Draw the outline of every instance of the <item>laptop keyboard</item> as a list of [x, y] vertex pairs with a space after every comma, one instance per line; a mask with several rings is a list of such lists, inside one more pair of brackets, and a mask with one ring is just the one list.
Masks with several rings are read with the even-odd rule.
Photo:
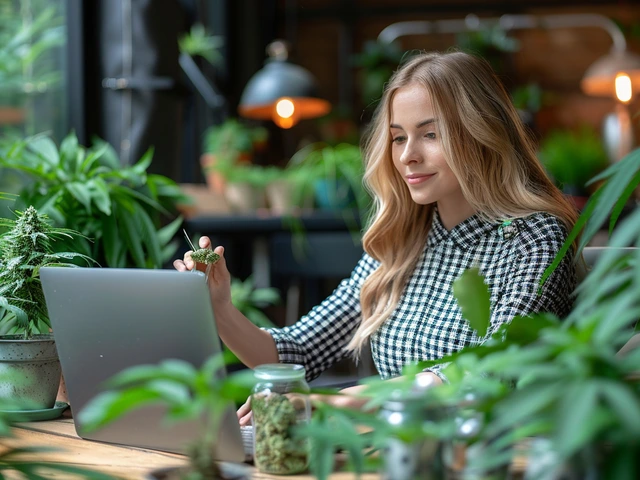
[[253, 442], [253, 425], [247, 425], [245, 426], [241, 426], [240, 429], [243, 443], [245, 454], [248, 458], [253, 458], [253, 451], [254, 447]]

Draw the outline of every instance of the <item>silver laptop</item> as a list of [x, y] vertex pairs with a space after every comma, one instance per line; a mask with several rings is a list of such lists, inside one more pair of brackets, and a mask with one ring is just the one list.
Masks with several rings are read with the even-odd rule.
[[[221, 348], [215, 324], [208, 290], [201, 272], [179, 272], [171, 270], [121, 269], [111, 268], [71, 268], [45, 267], [39, 271], [72, 411], [77, 413], [102, 390], [104, 382], [127, 367], [144, 364], [155, 364], [165, 359], [181, 359], [199, 367]], [[203, 422], [198, 421], [168, 425], [164, 418], [164, 406], [139, 408], [96, 432], [86, 432], [75, 414], [74, 421], [78, 435], [84, 439], [183, 453], [190, 441], [198, 438]], [[246, 458], [235, 409], [231, 404], [221, 424], [215, 455], [219, 460], [241, 462]]]

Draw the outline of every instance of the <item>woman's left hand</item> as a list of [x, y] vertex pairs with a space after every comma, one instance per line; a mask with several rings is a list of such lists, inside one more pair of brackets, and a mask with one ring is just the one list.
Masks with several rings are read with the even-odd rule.
[[340, 390], [337, 395], [329, 395], [311, 394], [311, 400], [312, 404], [315, 402], [327, 403], [335, 407], [355, 409], [361, 409], [368, 402], [368, 398], [360, 396], [362, 392], [366, 390], [366, 385], [357, 385]]

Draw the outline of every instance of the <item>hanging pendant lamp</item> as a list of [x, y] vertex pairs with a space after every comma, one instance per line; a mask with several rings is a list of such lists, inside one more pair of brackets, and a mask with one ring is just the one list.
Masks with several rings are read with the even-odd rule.
[[244, 117], [253, 119], [272, 120], [281, 128], [290, 128], [303, 119], [316, 118], [327, 114], [331, 109], [330, 103], [321, 97], [314, 77], [309, 71], [288, 61], [288, 48], [284, 41], [278, 40], [271, 43], [266, 49], [269, 56], [263, 68], [256, 73], [248, 82], [242, 94], [238, 110], [239, 114]]

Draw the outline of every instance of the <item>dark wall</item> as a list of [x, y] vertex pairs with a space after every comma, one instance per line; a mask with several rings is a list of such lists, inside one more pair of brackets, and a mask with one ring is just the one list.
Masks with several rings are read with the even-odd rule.
[[[366, 106], [360, 100], [362, 71], [353, 65], [353, 55], [361, 52], [366, 41], [375, 39], [383, 28], [396, 21], [461, 18], [470, 13], [482, 16], [498, 16], [505, 13], [600, 13], [618, 21], [627, 29], [630, 50], [640, 53], [640, 38], [633, 35], [633, 26], [640, 26], [640, 4], [636, 1], [588, 1], [523, 0], [503, 1], [459, 0], [441, 1], [419, 0], [104, 0], [93, 2], [67, 0], [69, 19], [69, 73], [68, 84], [70, 125], [86, 145], [93, 134], [105, 138], [121, 153], [124, 164], [137, 160], [148, 147], [155, 146], [155, 159], [151, 169], [183, 182], [202, 181], [198, 160], [205, 129], [227, 115], [236, 115], [236, 108], [245, 83], [264, 64], [266, 45], [275, 38], [285, 38], [293, 44], [292, 59], [316, 75], [322, 92], [334, 105], [348, 111], [354, 123], [362, 123]], [[588, 66], [611, 47], [610, 39], [600, 28], [517, 31], [512, 34], [521, 44], [520, 51], [512, 56], [513, 82], [537, 81], [550, 95], [551, 100], [538, 114], [538, 124], [543, 131], [584, 121], [599, 127], [604, 115], [613, 109], [613, 99], [586, 98], [579, 90], [579, 80]], [[214, 68], [200, 61], [200, 68], [225, 98], [226, 104], [216, 113], [206, 106], [179, 69], [177, 39], [195, 20], [205, 23], [212, 32], [225, 38], [222, 66]], [[402, 48], [444, 50], [455, 44], [455, 36], [429, 35], [402, 38]], [[315, 123], [306, 120], [288, 132], [273, 132], [294, 146], [302, 137], [315, 135]], [[117, 82], [104, 80], [131, 77], [127, 88], [117, 88]], [[128, 36], [132, 46], [130, 72], [126, 68]]]

